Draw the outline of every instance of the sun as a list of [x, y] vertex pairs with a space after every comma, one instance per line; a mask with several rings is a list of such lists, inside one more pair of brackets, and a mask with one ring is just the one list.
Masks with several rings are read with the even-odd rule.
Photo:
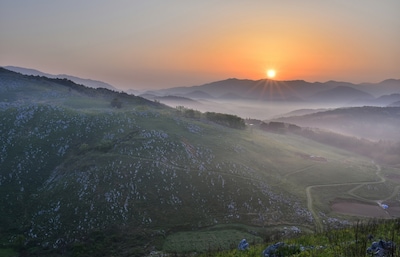
[[268, 69], [266, 73], [267, 77], [271, 79], [273, 79], [276, 75], [276, 71], [273, 69]]

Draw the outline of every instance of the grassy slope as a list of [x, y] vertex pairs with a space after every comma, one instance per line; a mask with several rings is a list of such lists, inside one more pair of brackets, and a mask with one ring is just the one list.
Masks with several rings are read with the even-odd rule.
[[[313, 256], [317, 257], [321, 256], [328, 257], [345, 256], [350, 257], [367, 256], [367, 248], [375, 241], [383, 240], [387, 242], [391, 241], [395, 243], [396, 247], [388, 252], [388, 256], [400, 256], [400, 250], [398, 246], [400, 239], [400, 219], [388, 221], [371, 221], [364, 223], [355, 223], [354, 226], [344, 229], [334, 230], [329, 230], [324, 233], [290, 237], [288, 238], [283, 235], [279, 240], [272, 241], [262, 244], [251, 244], [249, 250], [245, 251], [234, 250], [226, 251], [211, 251], [200, 256], [217, 257], [223, 257], [260, 256], [267, 247], [274, 244], [278, 241], [283, 242], [287, 247], [281, 249], [286, 257], [294, 256], [298, 257]], [[373, 238], [369, 239], [372, 234]]]
[[[174, 231], [200, 230], [200, 238], [205, 228], [221, 225], [241, 223], [247, 225], [246, 229], [233, 229], [245, 233], [253, 230], [258, 240], [268, 233], [268, 228], [302, 223], [303, 230], [313, 229], [313, 220], [310, 212], [307, 208], [305, 191], [307, 186], [327, 183], [358, 182], [370, 181], [376, 178], [374, 166], [367, 159], [296, 136], [267, 133], [250, 130], [234, 130], [213, 123], [183, 117], [175, 110], [133, 97], [121, 96], [123, 109], [110, 109], [110, 101], [117, 95], [113, 94], [88, 95], [74, 89], [67, 89], [56, 81], [8, 74], [2, 77], [3, 104], [0, 110], [1, 150], [0, 168], [1, 202], [0, 207], [3, 214], [0, 220], [2, 241], [15, 241], [16, 236], [21, 235], [29, 242], [46, 247], [50, 245], [59, 248], [75, 239], [82, 239], [86, 234], [116, 226], [121, 226], [127, 229], [150, 228], [157, 233], [167, 236], [164, 250], [174, 249], [168, 242], [176, 242]], [[329, 203], [324, 200], [331, 199], [338, 191], [320, 190], [314, 195], [315, 207], [330, 216]], [[327, 163], [320, 163], [301, 157], [305, 155], [318, 155], [327, 159]], [[21, 103], [22, 94], [26, 94], [27, 99]], [[174, 250], [181, 251], [188, 249], [183, 246]], [[369, 192], [359, 192], [367, 197]], [[223, 232], [216, 232], [219, 239]], [[132, 231], [126, 238], [132, 238]]]

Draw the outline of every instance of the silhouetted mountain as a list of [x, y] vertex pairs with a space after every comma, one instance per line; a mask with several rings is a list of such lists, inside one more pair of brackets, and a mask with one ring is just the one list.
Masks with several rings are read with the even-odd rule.
[[398, 101], [400, 101], [400, 94], [398, 93], [396, 94], [384, 95], [380, 97], [375, 99], [374, 102], [376, 104], [383, 105], [381, 106], [386, 106]]
[[327, 111], [328, 110], [323, 108], [321, 109], [301, 109], [297, 110], [282, 114], [276, 116], [274, 119], [286, 117], [299, 116], [310, 114], [316, 113], [319, 112]]
[[396, 93], [400, 93], [400, 79], [388, 79], [378, 83], [364, 83], [357, 85], [357, 88], [373, 95], [376, 97], [378, 97], [382, 95], [386, 95]]
[[128, 89], [130, 90], [126, 90], [126, 93], [130, 94], [137, 95], [141, 94], [141, 91], [132, 89]]
[[226, 80], [218, 81], [197, 86], [187, 87], [180, 87], [157, 90], [154, 91], [155, 94], [166, 95], [187, 95], [195, 92], [200, 91], [214, 98], [226, 98], [227, 95], [237, 95], [236, 99], [251, 100], [284, 101], [295, 102], [307, 100], [317, 101], [315, 100], [327, 101], [351, 102], [362, 99], [364, 102], [373, 100], [373, 95], [377, 94], [381, 95], [385, 94], [396, 93], [400, 91], [400, 80], [390, 80], [384, 81], [378, 84], [361, 84], [359, 85], [346, 82], [329, 81], [324, 83], [318, 82], [311, 83], [303, 80], [283, 81], [277, 81], [265, 79], [259, 80], [238, 79], [232, 78]]
[[166, 89], [157, 90], [157, 92], [167, 95], [172, 95], [170, 94], [179, 95], [185, 95], [197, 91], [201, 91], [215, 98], [218, 98], [230, 92], [243, 92], [247, 90], [248, 86], [254, 82], [250, 80], [228, 79], [224, 80], [210, 83], [199, 86], [187, 87], [181, 87]]
[[392, 103], [389, 105], [387, 106], [390, 107], [400, 107], [400, 101], [395, 101], [397, 102]]
[[363, 100], [361, 101], [373, 100], [374, 98], [373, 96], [360, 90], [354, 89], [353, 87], [347, 86], [337, 86], [337, 87], [319, 92], [313, 95], [310, 99], [314, 101], [328, 102], [345, 103], [350, 103], [354, 101], [358, 101]]
[[139, 105], [159, 106], [161, 105], [147, 100], [143, 98], [121, 92], [117, 92], [106, 88], [93, 88], [78, 84], [65, 78], [49, 78], [44, 76], [26, 75], [0, 67], [0, 102], [6, 103], [7, 106], [11, 104], [44, 104], [65, 106], [77, 108], [107, 108], [112, 107], [112, 99], [118, 100], [118, 106], [122, 106]]
[[188, 93], [184, 95], [186, 97], [198, 99], [210, 99], [214, 98], [210, 95], [202, 91], [198, 90], [196, 91], [195, 91]]
[[159, 96], [149, 93], [143, 93], [145, 94], [140, 94], [139, 96], [149, 100], [153, 100], [157, 98], [158, 96], [159, 98]]
[[319, 90], [320, 89], [319, 85], [310, 83], [303, 81], [277, 81], [264, 79], [262, 80], [252, 80], [231, 78], [226, 80], [218, 81], [198, 86], [188, 87], [180, 87], [167, 89], [157, 90], [157, 93], [168, 95], [185, 95], [197, 91], [201, 91], [215, 98], [225, 98], [231, 94], [236, 95], [238, 99], [272, 100], [282, 101], [283, 100], [302, 100], [303, 96]]
[[172, 96], [165, 96], [157, 97], [154, 99], [161, 101], [161, 102], [166, 101], [183, 102], [181, 103], [185, 102], [198, 103], [198, 102], [192, 99], [185, 97], [180, 96], [176, 96], [170, 95]]
[[159, 96], [148, 93], [145, 94], [139, 95], [139, 96], [144, 98], [148, 100], [154, 101], [158, 101], [164, 104], [171, 105], [169, 106], [175, 107], [179, 105], [195, 104], [197, 105], [202, 103], [187, 97], [171, 95], [165, 96]]
[[319, 128], [357, 137], [361, 137], [374, 140], [390, 140], [399, 141], [400, 137], [400, 130], [398, 129], [400, 126], [400, 108], [396, 107], [379, 107], [366, 106], [360, 107], [342, 108], [300, 116], [285, 117], [276, 119], [275, 120], [294, 124], [299, 126]]
[[118, 89], [107, 83], [101, 81], [89, 79], [85, 79], [74, 76], [63, 74], [55, 75], [46, 73], [33, 69], [11, 66], [5, 66], [4, 68], [8, 70], [20, 73], [26, 75], [40, 76], [44, 76], [50, 78], [56, 78], [67, 79], [72, 81], [78, 84], [84, 85], [88, 87], [95, 88], [106, 88], [115, 91], [119, 91]]
[[242, 99], [244, 98], [234, 93], [230, 92], [231, 93], [224, 94], [219, 97], [220, 99], [231, 100], [235, 100]]

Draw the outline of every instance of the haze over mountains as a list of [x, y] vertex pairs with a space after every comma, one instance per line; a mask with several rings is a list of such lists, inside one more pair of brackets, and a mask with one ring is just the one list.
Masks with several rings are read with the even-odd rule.
[[341, 108], [330, 110], [326, 110], [305, 114], [293, 113], [287, 117], [278, 118], [273, 120], [299, 125], [297, 126], [310, 127], [320, 128], [351, 136], [373, 140], [379, 140], [400, 141], [400, 109], [395, 107], [390, 108], [380, 107], [365, 106], [363, 107], [355, 107]]
[[[239, 98], [248, 99], [271, 100], [319, 100], [315, 94], [329, 90], [335, 89], [338, 94], [343, 94], [344, 90], [352, 89], [353, 99], [362, 98], [378, 97], [387, 94], [400, 93], [400, 80], [390, 79], [378, 83], [360, 84], [355, 84], [344, 82], [329, 81], [327, 82], [314, 82], [312, 83], [300, 80], [286, 81], [278, 81], [266, 79], [258, 80], [228, 79], [207, 84], [190, 87], [181, 87], [157, 90], [153, 93], [166, 95], [170, 94], [175, 95], [185, 95], [193, 93], [204, 93], [215, 98], [222, 98], [228, 94], [234, 94]], [[338, 97], [341, 95], [333, 95], [333, 97]]]
[[[0, 68], [0, 142], [2, 146], [0, 162], [0, 210], [1, 242], [10, 238], [21, 238], [31, 248], [35, 247], [41, 257], [46, 249], [64, 249], [85, 241], [93, 232], [108, 237], [107, 232], [113, 229], [111, 234], [118, 237], [127, 231], [128, 235], [117, 242], [130, 242], [129, 249], [133, 247], [129, 239], [140, 235], [149, 242], [133, 241], [148, 251], [159, 240], [174, 231], [193, 229], [240, 221], [262, 224], [267, 214], [269, 220], [279, 223], [286, 219], [289, 223], [312, 224], [310, 213], [294, 193], [274, 189], [272, 181], [276, 181], [278, 162], [285, 166], [284, 160], [287, 154], [302, 161], [295, 152], [286, 152], [286, 146], [262, 136], [256, 141], [269, 143], [255, 144], [243, 127], [239, 129], [229, 127], [229, 121], [243, 121], [232, 116], [211, 114], [204, 116], [187, 117], [191, 112], [177, 110], [143, 98], [101, 89], [88, 88], [63, 79], [53, 79], [42, 77], [26, 76]], [[262, 157], [265, 152], [271, 152], [269, 156], [275, 160], [267, 165]], [[11, 239], [10, 246], [17, 245], [17, 241]], [[144, 256], [139, 254], [131, 252], [129, 256]], [[341, 153], [333, 153], [335, 159]], [[266, 213], [265, 208], [275, 211]], [[268, 173], [260, 172], [267, 169]]]
[[[131, 89], [126, 92], [137, 95], [153, 101], [158, 101], [173, 107], [182, 106], [196, 110], [228, 113], [246, 118], [254, 118], [262, 120], [272, 119], [280, 115], [286, 115], [291, 112], [308, 108], [310, 114], [317, 111], [315, 110], [348, 107], [377, 106], [383, 107], [388, 106], [400, 106], [400, 79], [388, 79], [378, 83], [370, 83], [354, 84], [346, 82], [329, 81], [325, 82], [308, 82], [300, 80], [286, 81], [278, 81], [266, 79], [259, 80], [237, 79], [233, 78], [197, 86], [169, 88], [144, 92]], [[100, 81], [84, 79], [68, 75], [52, 75], [32, 69], [10, 66], [5, 68], [24, 74], [44, 76], [54, 78], [65, 78], [84, 85], [95, 88], [107, 88], [118, 92], [116, 87]]]
[[106, 88], [112, 90], [117, 90], [115, 87], [107, 83], [101, 81], [89, 79], [85, 79], [74, 76], [63, 74], [55, 75], [46, 73], [33, 69], [19, 67], [13, 66], [5, 66], [4, 68], [8, 70], [20, 73], [26, 75], [40, 76], [44, 76], [50, 78], [56, 78], [67, 79], [79, 84], [86, 85], [84, 86], [95, 88]]
[[[254, 118], [262, 120], [275, 119], [296, 124], [302, 126], [316, 127], [326, 129], [332, 129], [337, 128], [336, 132], [351, 135], [356, 135], [375, 140], [400, 138], [397, 132], [397, 112], [393, 113], [380, 122], [373, 117], [377, 111], [386, 112], [377, 108], [370, 108], [367, 112], [365, 108], [351, 109], [343, 109], [343, 107], [352, 107], [375, 106], [380, 107], [397, 106], [400, 99], [400, 79], [389, 79], [375, 84], [371, 83], [355, 84], [344, 82], [329, 81], [324, 83], [317, 82], [313, 83], [299, 80], [291, 81], [277, 81], [265, 79], [256, 81], [243, 79], [228, 79], [197, 86], [169, 88], [141, 93], [137, 92], [141, 97], [166, 104], [172, 107], [181, 106], [202, 111], [215, 111], [237, 115], [244, 118]], [[36, 70], [17, 67], [7, 66], [6, 69], [29, 75], [41, 76], [70, 79], [76, 83], [96, 88], [107, 88], [115, 91], [116, 88], [106, 83], [99, 81], [83, 79], [67, 75], [51, 75]], [[385, 124], [389, 127], [378, 129], [378, 124]], [[317, 113], [319, 114], [303, 116], [302, 115]], [[369, 125], [365, 125], [366, 121]]]
[[[350, 104], [358, 101], [361, 102], [370, 103], [376, 99], [378, 103], [389, 104], [392, 102], [382, 102], [383, 97], [388, 101], [391, 95], [393, 102], [400, 100], [395, 94], [400, 94], [400, 79], [388, 79], [378, 83], [366, 83], [356, 84], [345, 82], [332, 81], [322, 82], [309, 82], [301, 80], [284, 81], [280, 81], [265, 79], [258, 80], [238, 79], [232, 78], [202, 85], [161, 89], [159, 90], [141, 91], [137, 89], [132, 89], [126, 90], [127, 92], [154, 98], [162, 96], [177, 96], [196, 99], [210, 99], [249, 100], [299, 102], [309, 101], [314, 102], [339, 102], [345, 104]], [[58, 75], [53, 75], [33, 69], [11, 66], [5, 66], [6, 69], [27, 75], [44, 76], [51, 78], [64, 78], [72, 80], [76, 83], [95, 88], [106, 88], [118, 91], [116, 87], [101, 81], [88, 79], [84, 79], [74, 76], [62, 74]]]
[[[350, 205], [354, 202], [372, 210], [368, 217], [400, 217], [400, 182], [399, 178], [400, 156], [400, 135], [398, 131], [400, 116], [400, 107], [386, 107], [387, 103], [397, 100], [399, 87], [390, 92], [385, 81], [378, 97], [350, 85], [337, 82], [313, 83], [302, 81], [283, 82], [266, 80], [255, 81], [232, 79], [195, 87], [166, 89], [156, 92], [159, 96], [150, 100], [137, 96], [102, 88], [90, 88], [66, 79], [24, 75], [0, 68], [0, 218], [0, 240], [4, 246], [43, 256], [65, 251], [83, 251], [89, 255], [94, 251], [109, 255], [142, 256], [154, 249], [177, 251], [177, 244], [166, 245], [169, 239], [179, 233], [218, 229], [239, 231], [237, 241], [244, 235], [259, 240], [270, 234], [280, 235], [291, 226], [295, 226], [297, 231], [311, 231], [322, 230], [326, 227], [339, 227], [361, 217], [350, 208], [343, 211], [332, 208], [338, 204]], [[358, 105], [362, 101], [379, 104], [384, 106], [356, 106], [336, 108], [351, 104]], [[186, 107], [191, 104], [211, 108], [208, 113]], [[275, 115], [285, 116], [273, 120], [255, 119]], [[327, 102], [326, 98], [330, 93], [338, 102]], [[164, 106], [163, 101], [175, 101], [178, 105]], [[97, 239], [103, 242], [101, 248], [95, 249]], [[391, 206], [384, 211], [377, 202]], [[207, 247], [221, 247], [207, 240]]]
[[[157, 99], [163, 103], [173, 106], [181, 105], [202, 111], [220, 111], [238, 115], [242, 117], [249, 117], [261, 119], [270, 119], [277, 115], [300, 109], [308, 108], [309, 109], [346, 107], [357, 106], [386, 106], [393, 105], [400, 100], [400, 80], [389, 79], [375, 84], [354, 84], [343, 82], [329, 81], [324, 83], [316, 82], [312, 83], [304, 81], [277, 81], [265, 79], [256, 81], [250, 80], [228, 79], [198, 86], [172, 88], [146, 92], [142, 96], [148, 99]], [[183, 99], [174, 99], [170, 96], [177, 96], [196, 100], [196, 102], [191, 102]]]

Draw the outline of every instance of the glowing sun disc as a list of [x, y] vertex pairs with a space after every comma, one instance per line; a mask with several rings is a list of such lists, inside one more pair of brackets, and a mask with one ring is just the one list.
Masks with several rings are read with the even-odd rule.
[[272, 79], [273, 78], [276, 76], [276, 71], [272, 69], [268, 69], [270, 70], [267, 70], [267, 77]]

